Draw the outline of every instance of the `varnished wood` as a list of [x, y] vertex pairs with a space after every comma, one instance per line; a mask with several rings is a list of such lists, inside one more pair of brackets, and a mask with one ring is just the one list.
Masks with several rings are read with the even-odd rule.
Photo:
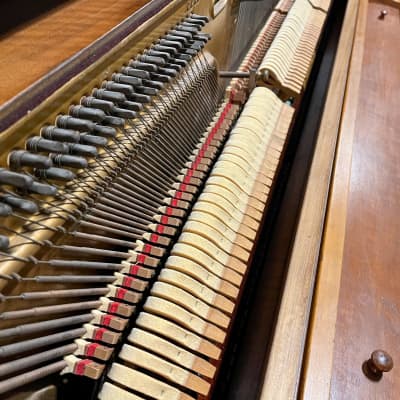
[[[346, 227], [346, 236], [342, 264], [342, 275], [336, 327], [331, 395], [340, 396], [344, 393], [354, 393], [354, 397], [369, 399], [379, 398], [396, 399], [400, 390], [400, 383], [395, 373], [387, 373], [378, 384], [365, 378], [361, 370], [361, 364], [375, 348], [382, 348], [389, 352], [395, 361], [400, 357], [399, 347], [400, 323], [400, 273], [397, 267], [400, 254], [399, 244], [400, 221], [398, 216], [400, 203], [399, 202], [400, 168], [398, 155], [400, 144], [397, 133], [400, 120], [396, 98], [400, 89], [400, 49], [397, 41], [400, 31], [397, 8], [385, 6], [389, 13], [383, 21], [376, 18], [382, 7], [379, 3], [369, 2], [366, 24], [363, 61], [356, 116]], [[352, 275], [354, 279], [344, 279]]]
[[[399, 163], [398, 159], [399, 141], [396, 134], [400, 120], [395, 99], [400, 87], [399, 46], [394, 39], [400, 32], [398, 9], [387, 3], [362, 1], [358, 21], [357, 38], [354, 45], [352, 70], [349, 76], [335, 176], [324, 243], [315, 309], [315, 314], [310, 345], [310, 361], [307, 369], [305, 399], [333, 398], [394, 399], [398, 397], [400, 383], [393, 372], [385, 373], [379, 382], [372, 381], [364, 375], [362, 368], [364, 362], [376, 348], [385, 349], [393, 358], [395, 364], [400, 355], [398, 344], [400, 321], [399, 274], [397, 266], [399, 255], [398, 239], [400, 228], [398, 213]], [[383, 6], [388, 12], [384, 19], [378, 19]]]
[[40, 78], [52, 69], [85, 47], [108, 31], [144, 5], [149, 0], [118, 0], [113, 2], [98, 0], [77, 0], [67, 2], [40, 17], [32, 23], [26, 24], [7, 34], [0, 41], [0, 74], [2, 78], [0, 82], [0, 105], [9, 100]]
[[331, 79], [333, 83], [330, 87], [317, 142], [295, 239], [291, 256], [287, 278], [270, 355], [268, 362], [261, 395], [261, 400], [280, 399], [284, 400], [297, 398], [298, 388], [310, 310], [325, 214], [333, 160], [337, 138], [340, 114], [347, 73], [347, 65], [350, 55], [353, 38], [354, 26], [354, 18], [358, 5], [354, 2], [349, 2], [344, 24], [345, 28], [341, 35], [337, 56]]
[[[347, 132], [347, 135], [341, 135], [338, 145], [335, 168], [330, 195], [330, 202], [325, 225], [325, 230], [320, 260], [318, 279], [316, 286], [316, 293], [313, 306], [314, 310], [308, 339], [310, 343], [304, 375], [303, 397], [307, 399], [328, 398], [329, 393], [334, 341], [334, 328], [336, 321], [341, 269], [337, 267], [341, 262], [345, 236], [347, 197], [352, 151], [351, 144], [353, 137], [350, 133], [354, 131], [356, 97], [352, 95], [345, 98], [344, 107], [347, 111], [342, 117], [340, 123], [340, 132]], [[362, 55], [362, 47], [355, 44], [364, 41], [365, 18], [365, 2], [354, 6], [349, 27], [356, 27], [353, 50], [353, 40], [349, 41], [347, 46], [348, 56], [351, 51], [351, 63], [349, 71], [343, 67], [344, 79], [348, 80], [346, 90], [354, 94], [358, 92]], [[321, 352], [325, 354], [321, 358]]]

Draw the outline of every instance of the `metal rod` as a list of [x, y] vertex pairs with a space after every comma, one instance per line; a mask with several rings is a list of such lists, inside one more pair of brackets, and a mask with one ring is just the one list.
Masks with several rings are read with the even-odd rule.
[[69, 340], [75, 339], [81, 336], [86, 332], [85, 328], [78, 328], [75, 329], [47, 336], [43, 336], [38, 338], [19, 342], [6, 345], [0, 347], [0, 360], [9, 357], [13, 356], [42, 347], [48, 346], [55, 343], [60, 343]]
[[5, 393], [42, 378], [62, 370], [67, 366], [67, 362], [63, 360], [57, 362], [35, 370], [34, 371], [26, 372], [21, 375], [16, 376], [12, 378], [0, 382], [0, 394]]
[[78, 347], [75, 343], [73, 343], [53, 349], [40, 353], [25, 357], [5, 363], [0, 365], [0, 377], [6, 376], [16, 372], [19, 372], [25, 370], [30, 367], [38, 365], [45, 361], [49, 361], [58, 358], [62, 357], [65, 355], [73, 353]]
[[251, 74], [251, 72], [235, 71], [219, 71], [219, 77], [224, 78], [249, 78]]

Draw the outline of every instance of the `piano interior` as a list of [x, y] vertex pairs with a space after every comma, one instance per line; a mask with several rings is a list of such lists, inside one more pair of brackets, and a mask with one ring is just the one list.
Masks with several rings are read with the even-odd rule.
[[[394, 279], [389, 315], [371, 325], [391, 326], [393, 333], [381, 333], [386, 339], [351, 348], [342, 372], [332, 342], [341, 343], [340, 351], [347, 352], [349, 345], [338, 305], [347, 289], [343, 310], [358, 312], [350, 298], [353, 289], [324, 265], [327, 244], [348, 235], [330, 234], [340, 170], [352, 165], [346, 157], [348, 121], [359, 111], [367, 132], [369, 113], [354, 86], [361, 80], [367, 87], [372, 78], [362, 54], [372, 54], [399, 33], [399, 5], [396, 1], [284, 0], [95, 0], [17, 1], [0, 5], [2, 24], [0, 34], [0, 335], [0, 398], [6, 400], [123, 400], [254, 399], [397, 398], [400, 388], [391, 371], [398, 352], [399, 318], [399, 271], [383, 270]], [[385, 84], [399, 88], [398, 53], [393, 52], [389, 70], [382, 54], [377, 62]], [[381, 274], [364, 295], [377, 298], [389, 295]], [[398, 242], [399, 225], [395, 206], [387, 208], [393, 217], [386, 237]], [[380, 161], [384, 172], [386, 165], [396, 165], [394, 151]], [[383, 120], [393, 109], [385, 110], [378, 100], [377, 112]], [[362, 292], [362, 272], [356, 270], [347, 279], [359, 279]], [[390, 179], [398, 184], [400, 170], [396, 167]], [[336, 265], [345, 274], [346, 264], [341, 258]], [[391, 133], [397, 122], [390, 120], [385, 126]], [[385, 262], [392, 265], [396, 250]], [[348, 187], [337, 198], [346, 198]]]

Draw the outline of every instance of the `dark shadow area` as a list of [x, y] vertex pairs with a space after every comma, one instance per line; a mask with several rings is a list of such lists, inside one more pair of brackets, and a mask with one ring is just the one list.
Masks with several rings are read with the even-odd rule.
[[0, 2], [0, 38], [8, 32], [16, 29], [20, 26], [59, 6], [61, 4], [72, 0], [12, 0], [4, 0]]

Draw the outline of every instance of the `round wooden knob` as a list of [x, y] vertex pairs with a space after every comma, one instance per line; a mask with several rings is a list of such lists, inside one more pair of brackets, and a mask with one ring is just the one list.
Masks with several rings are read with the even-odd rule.
[[389, 372], [393, 367], [393, 360], [391, 356], [387, 352], [383, 350], [375, 350], [371, 355], [370, 359], [365, 362], [363, 366], [363, 371], [367, 377], [373, 380], [380, 380], [384, 372]]

